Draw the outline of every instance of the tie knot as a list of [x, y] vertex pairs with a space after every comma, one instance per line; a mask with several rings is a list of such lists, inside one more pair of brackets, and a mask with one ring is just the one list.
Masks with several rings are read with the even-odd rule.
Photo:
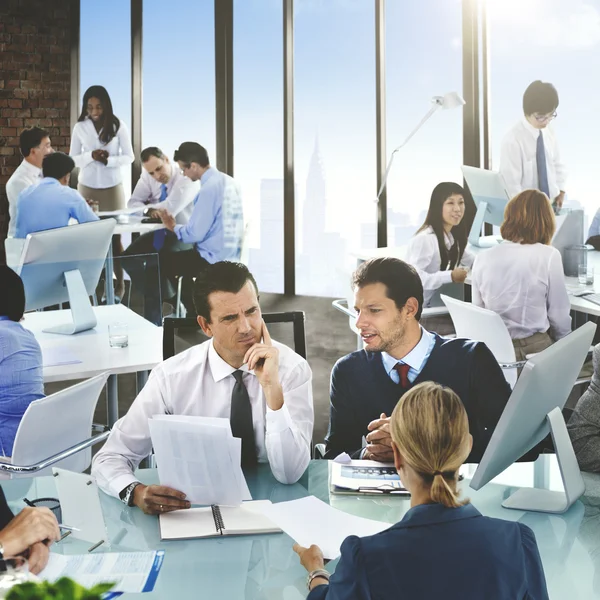
[[400, 377], [400, 383], [403, 388], [409, 387], [410, 383], [408, 377], [408, 373], [410, 369], [409, 365], [404, 363], [398, 362], [394, 367]]
[[232, 373], [232, 376], [235, 378], [236, 382], [242, 384], [243, 382], [243, 371], [239, 370], [237, 370]]

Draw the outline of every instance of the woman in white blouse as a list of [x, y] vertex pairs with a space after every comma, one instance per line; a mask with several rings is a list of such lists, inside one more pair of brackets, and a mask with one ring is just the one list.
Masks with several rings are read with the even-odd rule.
[[492, 310], [501, 316], [512, 338], [517, 360], [524, 360], [527, 354], [539, 352], [571, 332], [570, 303], [565, 285], [562, 261], [559, 251], [550, 245], [555, 229], [555, 219], [548, 197], [542, 192], [532, 189], [521, 192], [507, 204], [501, 231], [504, 242], [493, 248], [478, 255], [472, 274], [472, 304]]
[[[451, 282], [464, 283], [468, 271], [463, 267], [469, 267], [473, 264], [474, 256], [466, 249], [468, 232], [464, 219], [465, 211], [465, 191], [461, 186], [453, 182], [441, 182], [433, 190], [427, 215], [425, 221], [409, 244], [406, 261], [415, 267], [422, 281], [424, 290], [424, 307], [429, 306], [435, 291], [443, 285]], [[435, 323], [427, 321], [423, 325], [440, 333], [449, 333], [453, 330], [449, 318], [447, 324], [441, 323], [439, 319], [434, 319]]]
[[[82, 110], [71, 136], [70, 154], [79, 168], [78, 191], [88, 200], [97, 201], [101, 211], [112, 211], [125, 208], [125, 198], [121, 167], [129, 165], [134, 161], [134, 155], [128, 130], [124, 123], [113, 114], [112, 102], [106, 89], [102, 86], [95, 85], [88, 88], [84, 95]], [[123, 270], [116, 260], [115, 269], [117, 280], [116, 294], [122, 297], [123, 287]], [[113, 252], [115, 256], [120, 255], [123, 250], [119, 236], [113, 236]]]

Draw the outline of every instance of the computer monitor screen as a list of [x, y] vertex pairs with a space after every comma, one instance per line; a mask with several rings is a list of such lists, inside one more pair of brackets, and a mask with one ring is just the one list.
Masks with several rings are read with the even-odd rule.
[[482, 225], [486, 223], [497, 226], [502, 225], [504, 218], [504, 211], [509, 199], [502, 177], [498, 172], [467, 166], [461, 166], [463, 175], [477, 208], [477, 212], [470, 231], [469, 240], [473, 245], [480, 245], [479, 241]]
[[594, 323], [588, 322], [542, 352], [535, 355], [527, 361], [496, 427], [486, 450], [470, 484], [474, 489], [478, 490], [512, 464], [547, 436], [549, 432], [547, 415], [556, 408], [562, 410], [577, 378], [591, 344], [596, 327]]
[[17, 271], [24, 282], [26, 301], [26, 310], [34, 310], [70, 301], [74, 319], [78, 307], [88, 313], [92, 310], [88, 299], [95, 291], [107, 254], [116, 223], [114, 219], [107, 220], [76, 225], [34, 233], [27, 236]]

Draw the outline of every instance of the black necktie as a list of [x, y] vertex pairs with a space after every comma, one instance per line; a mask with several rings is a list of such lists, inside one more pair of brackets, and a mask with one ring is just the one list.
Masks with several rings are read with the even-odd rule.
[[232, 435], [241, 439], [242, 443], [241, 462], [242, 466], [248, 466], [256, 464], [257, 460], [252, 417], [252, 411], [248, 392], [243, 382], [243, 372], [239, 370], [235, 370], [232, 374], [236, 382], [233, 389], [231, 399], [231, 411], [230, 420]]

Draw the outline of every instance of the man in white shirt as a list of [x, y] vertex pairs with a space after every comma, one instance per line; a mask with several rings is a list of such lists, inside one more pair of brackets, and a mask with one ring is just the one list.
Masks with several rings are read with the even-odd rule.
[[23, 159], [6, 184], [6, 191], [9, 204], [9, 213], [10, 217], [8, 235], [11, 238], [15, 236], [16, 223], [19, 194], [28, 187], [39, 182], [43, 178], [42, 171], [42, 163], [45, 156], [53, 152], [48, 132], [38, 127], [32, 127], [22, 131], [20, 135], [20, 149]]
[[[176, 223], [186, 225], [193, 209], [193, 201], [200, 188], [199, 182], [192, 181], [182, 173], [178, 166], [170, 162], [167, 156], [157, 147], [148, 147], [141, 152], [143, 171], [128, 202], [128, 208], [147, 207], [146, 216], [158, 218], [158, 210], [164, 209], [174, 216]], [[160, 300], [160, 295], [150, 288], [161, 288], [162, 298], [172, 298], [176, 292], [168, 278], [164, 276], [159, 279], [158, 257], [152, 255], [158, 252], [163, 256], [169, 253], [179, 252], [192, 249], [192, 245], [181, 242], [176, 235], [165, 229], [160, 229], [141, 236], [128, 247], [123, 256], [122, 263], [130, 276], [133, 286], [144, 294], [144, 317], [160, 326], [162, 318]]]
[[137, 506], [149, 515], [190, 507], [183, 493], [161, 485], [145, 486], [137, 481], [133, 472], [141, 460], [150, 454], [152, 447], [148, 419], [157, 414], [187, 415], [230, 418], [233, 436], [242, 438], [242, 466], [250, 466], [257, 462], [268, 462], [276, 480], [288, 484], [296, 482], [308, 466], [313, 427], [312, 374], [307, 362], [289, 348], [271, 339], [261, 315], [256, 282], [244, 264], [224, 261], [207, 266], [197, 277], [194, 295], [199, 325], [210, 340], [166, 360], [154, 369], [146, 385], [133, 403], [126, 416], [117, 421], [106, 444], [93, 460], [92, 473], [105, 493], [121, 498], [129, 506]]
[[500, 168], [508, 193], [511, 198], [526, 189], [538, 189], [546, 194], [558, 211], [562, 206], [565, 194], [566, 169], [561, 160], [557, 140], [549, 125], [557, 115], [556, 110], [559, 104], [558, 93], [553, 85], [538, 80], [531, 83], [526, 90], [523, 97], [523, 106], [524, 116], [506, 135], [501, 145]]

